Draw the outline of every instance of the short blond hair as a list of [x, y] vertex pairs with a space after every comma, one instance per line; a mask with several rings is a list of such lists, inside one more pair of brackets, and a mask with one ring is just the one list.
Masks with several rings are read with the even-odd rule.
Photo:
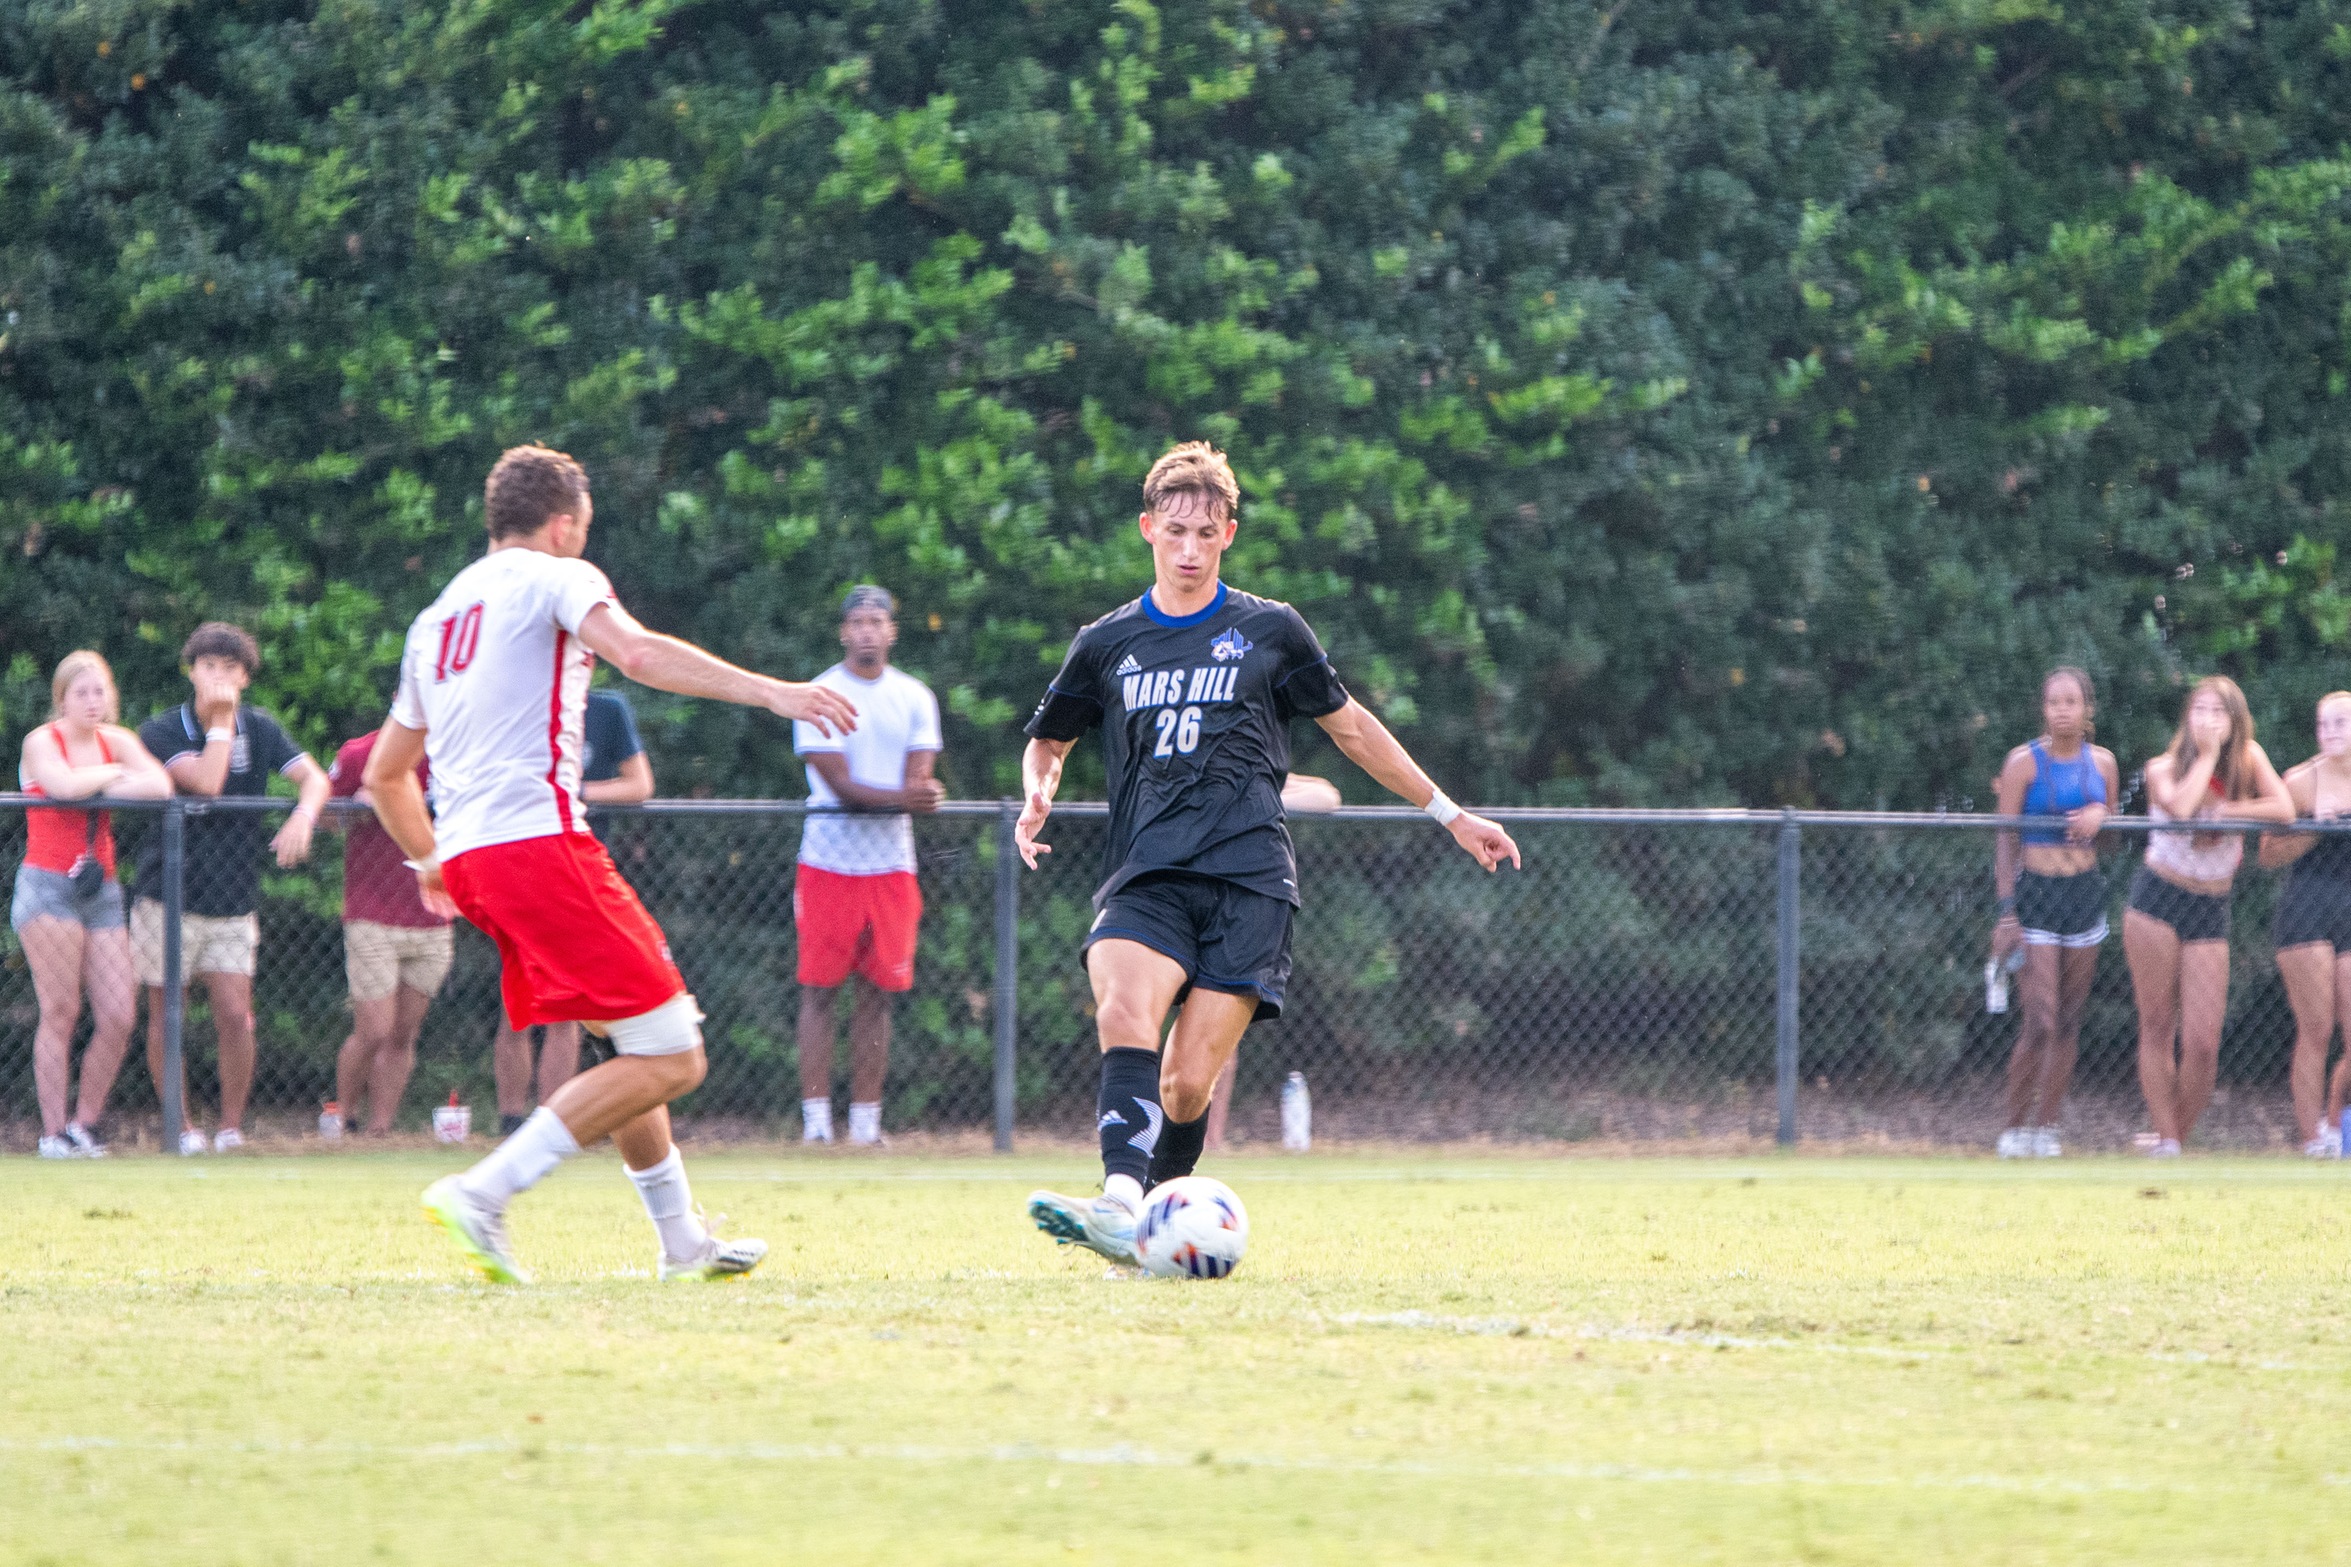
[[66, 694], [83, 674], [95, 672], [102, 678], [107, 692], [105, 722], [119, 724], [119, 692], [109, 664], [99, 652], [84, 649], [70, 652], [57, 665], [52, 682], [52, 722], [62, 718]]
[[1190, 441], [1175, 446], [1153, 464], [1143, 483], [1144, 510], [1156, 514], [1171, 497], [1188, 493], [1202, 496], [1229, 521], [1237, 515], [1239, 487], [1225, 454], [1205, 441]]

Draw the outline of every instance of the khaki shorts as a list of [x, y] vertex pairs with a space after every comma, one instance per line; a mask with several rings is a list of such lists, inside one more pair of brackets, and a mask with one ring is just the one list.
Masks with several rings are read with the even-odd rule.
[[358, 1003], [381, 1000], [403, 986], [429, 997], [438, 994], [453, 964], [453, 933], [450, 926], [408, 927], [354, 919], [344, 924], [347, 976], [351, 998]]
[[[181, 923], [181, 974], [220, 973], [251, 977], [255, 971], [259, 936], [257, 915], [218, 917], [184, 914]], [[141, 897], [133, 902], [130, 919], [131, 935], [141, 984], [158, 989], [164, 984], [164, 913], [159, 901]]]

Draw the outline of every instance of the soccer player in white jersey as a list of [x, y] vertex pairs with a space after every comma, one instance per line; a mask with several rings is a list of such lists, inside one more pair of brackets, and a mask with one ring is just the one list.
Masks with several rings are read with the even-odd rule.
[[[523, 1282], [503, 1224], [507, 1205], [567, 1157], [610, 1135], [660, 1236], [660, 1278], [708, 1279], [749, 1272], [766, 1253], [763, 1241], [718, 1241], [702, 1224], [670, 1134], [667, 1104], [700, 1084], [706, 1069], [697, 1009], [654, 922], [587, 827], [580, 790], [585, 697], [599, 655], [632, 679], [663, 690], [764, 708], [782, 717], [853, 730], [856, 708], [836, 692], [756, 675], [641, 625], [620, 606], [604, 573], [583, 559], [593, 511], [585, 473], [568, 455], [531, 445], [505, 452], [484, 487], [489, 553], [457, 575], [409, 631], [396, 700], [365, 771], [377, 816], [414, 865], [427, 907], [467, 918], [499, 946], [504, 1007], [513, 1026], [576, 1020], [610, 1039], [617, 1057], [573, 1078], [484, 1160], [427, 1188], [423, 1205], [493, 1282]], [[429, 757], [439, 815], [428, 815], [415, 766]]]
[[[1145, 476], [1139, 530], [1153, 552], [1154, 584], [1139, 597], [1080, 630], [1030, 722], [1023, 766], [1026, 802], [1013, 839], [1030, 867], [1051, 847], [1039, 841], [1071, 746], [1091, 729], [1102, 729], [1112, 815], [1095, 919], [1080, 949], [1093, 989], [1102, 1059], [1097, 1113], [1105, 1191], [1091, 1201], [1042, 1190], [1029, 1199], [1030, 1219], [1052, 1239], [1132, 1262], [1134, 1221], [1147, 1188], [1192, 1173], [1205, 1144], [1213, 1085], [1252, 1021], [1280, 1017], [1291, 966], [1291, 926], [1300, 891], [1283, 798], [1292, 719], [1311, 718], [1344, 754], [1392, 792], [1428, 812], [1485, 871], [1521, 861], [1518, 847], [1499, 824], [1454, 806], [1378, 719], [1346, 692], [1312, 630], [1292, 606], [1228, 587], [1220, 563], [1237, 535], [1239, 487], [1223, 454], [1202, 441], [1169, 450]], [[1162, 1050], [1161, 1031], [1172, 1008], [1177, 1018]]]

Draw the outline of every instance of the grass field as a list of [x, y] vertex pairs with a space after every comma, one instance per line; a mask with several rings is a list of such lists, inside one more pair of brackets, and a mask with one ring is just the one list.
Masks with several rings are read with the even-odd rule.
[[1253, 1209], [1253, 1252], [1224, 1284], [1120, 1282], [1026, 1231], [1019, 1202], [1033, 1183], [1085, 1184], [1085, 1160], [935, 1161], [735, 1153], [692, 1156], [698, 1197], [777, 1248], [764, 1272], [739, 1286], [655, 1286], [648, 1226], [610, 1156], [575, 1161], [517, 1207], [517, 1242], [541, 1283], [519, 1291], [471, 1283], [412, 1198], [450, 1159], [413, 1155], [48, 1165], [11, 1160], [0, 1273], [0, 1560], [28, 1563], [685, 1562], [2275, 1562], [2346, 1560], [2351, 1394], [2344, 1172], [2297, 1163], [1559, 1159], [1342, 1155], [1220, 1164]]

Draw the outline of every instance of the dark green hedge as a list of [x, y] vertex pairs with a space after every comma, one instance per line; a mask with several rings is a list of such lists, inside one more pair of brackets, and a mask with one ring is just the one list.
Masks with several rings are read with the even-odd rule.
[[[1462, 795], [1509, 800], [1959, 803], [2028, 728], [2038, 668], [2062, 657], [2105, 677], [2107, 734], [2134, 761], [2168, 729], [2183, 672], [2238, 672], [2283, 751], [2298, 753], [2351, 621], [2333, 572], [2341, 528], [2351, 15], [2335, 4], [1659, 0], [1653, 4], [1407, 0], [793, 4], [359, 0], [16, 1], [0, 23], [0, 731], [36, 718], [55, 656], [89, 642], [117, 656], [136, 708], [170, 699], [177, 639], [214, 613], [254, 624], [271, 658], [262, 692], [315, 744], [376, 721], [403, 622], [476, 543], [479, 475], [501, 445], [537, 437], [581, 453], [599, 486], [598, 555], [642, 614], [764, 667], [806, 673], [829, 659], [837, 589], [874, 576], [909, 604], [904, 660], [948, 695], [956, 792], [1006, 789], [1022, 713], [1073, 627], [1140, 586], [1136, 478], [1168, 440], [1207, 434], [1235, 453], [1250, 497], [1233, 578], [1304, 607], [1357, 687]], [[797, 789], [780, 725], [652, 702], [665, 785], [759, 794]]]

